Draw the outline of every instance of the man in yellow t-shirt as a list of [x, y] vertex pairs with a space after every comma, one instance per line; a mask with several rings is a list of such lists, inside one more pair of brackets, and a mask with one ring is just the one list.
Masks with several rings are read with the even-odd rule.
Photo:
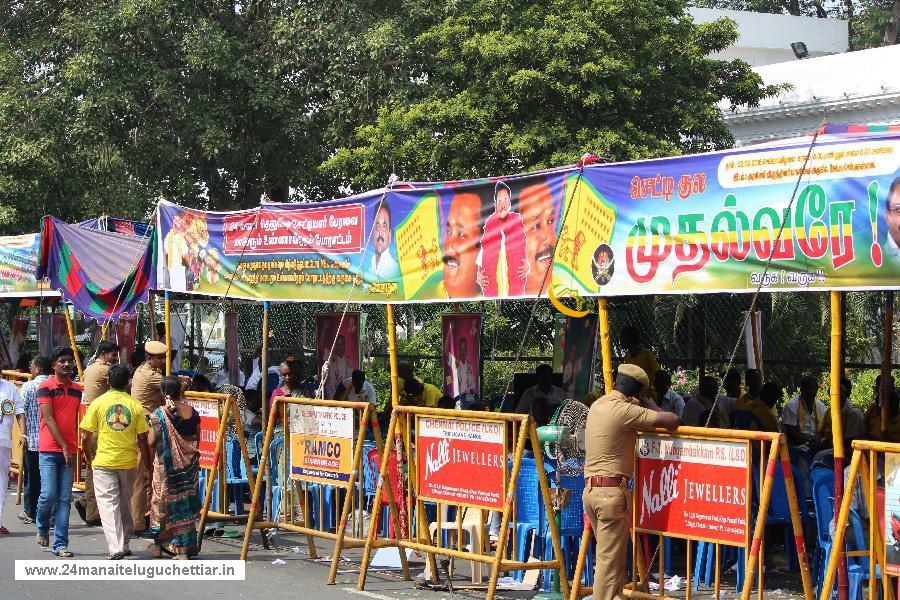
[[[153, 465], [147, 440], [149, 427], [141, 404], [126, 392], [131, 376], [126, 365], [117, 364], [110, 366], [108, 374], [110, 390], [93, 401], [88, 408], [81, 424], [87, 462], [92, 466], [95, 495], [104, 533], [109, 549], [109, 560], [119, 560], [131, 554], [129, 543], [134, 530], [131, 512], [131, 497], [133, 492], [136, 469], [140, 457], [144, 465]], [[98, 437], [96, 454], [91, 455], [91, 446], [87, 442], [93, 433]]]
[[641, 348], [641, 336], [639, 330], [633, 326], [626, 326], [621, 330], [619, 338], [621, 345], [625, 351], [623, 360], [623, 364], [629, 364], [637, 366], [641, 368], [649, 378], [650, 385], [643, 392], [645, 398], [652, 399], [656, 397], [656, 392], [654, 386], [656, 375], [660, 368], [656, 358], [652, 351]]

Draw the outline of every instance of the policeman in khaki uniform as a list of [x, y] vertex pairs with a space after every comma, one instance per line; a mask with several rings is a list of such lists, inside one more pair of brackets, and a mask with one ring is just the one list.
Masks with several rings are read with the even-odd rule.
[[[152, 340], [145, 343], [146, 361], [136, 369], [133, 375], [131, 386], [131, 396], [143, 405], [146, 419], [149, 415], [162, 405], [163, 399], [161, 385], [164, 376], [167, 354], [167, 348], [164, 343]], [[149, 511], [151, 492], [147, 468], [139, 463], [134, 472], [134, 479], [135, 485], [131, 499], [131, 513], [133, 520], [133, 528], [137, 536], [143, 534], [148, 526], [145, 514]]]
[[649, 379], [644, 370], [635, 365], [624, 364], [619, 367], [613, 391], [594, 402], [590, 407], [585, 432], [586, 459], [585, 468], [586, 485], [583, 494], [584, 508], [596, 537], [596, 555], [593, 600], [621, 600], [626, 577], [626, 554], [629, 537], [630, 514], [628, 482], [632, 478], [636, 435], [638, 431], [659, 428], [673, 429], [680, 424], [679, 417], [673, 413], [663, 412], [649, 399], [637, 400], [649, 388]]

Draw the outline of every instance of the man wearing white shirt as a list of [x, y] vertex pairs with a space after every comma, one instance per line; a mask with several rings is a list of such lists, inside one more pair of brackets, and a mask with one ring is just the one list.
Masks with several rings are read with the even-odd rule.
[[806, 448], [813, 442], [817, 441], [819, 430], [824, 417], [825, 409], [824, 404], [815, 398], [819, 388], [819, 380], [813, 376], [808, 376], [801, 380], [799, 393], [786, 403], [782, 410], [781, 421], [784, 431], [787, 435], [789, 445]]
[[[9, 531], [3, 526], [3, 515], [6, 502], [13, 443], [19, 444], [27, 439], [25, 417], [25, 408], [17, 387], [7, 380], [0, 380], [0, 535], [8, 535]], [[14, 421], [18, 421], [20, 439], [12, 440], [12, 430]]]
[[535, 371], [537, 378], [537, 384], [523, 392], [515, 411], [517, 414], [530, 414], [533, 400], [542, 397], [546, 399], [551, 415], [565, 399], [565, 394], [562, 389], [552, 384], [553, 372], [552, 367], [546, 364], [542, 364], [537, 367]]
[[668, 371], [660, 370], [656, 374], [654, 380], [654, 389], [657, 396], [656, 401], [658, 405], [663, 412], [670, 412], [682, 417], [685, 401], [683, 397], [671, 388], [671, 377]]
[[354, 370], [349, 378], [342, 380], [338, 388], [338, 393], [339, 399], [355, 402], [368, 402], [374, 405], [376, 402], [376, 396], [374, 388], [369, 381], [366, 380], [365, 373], [361, 370]]
[[345, 339], [343, 335], [339, 334], [335, 342], [334, 351], [328, 361], [328, 370], [324, 392], [326, 398], [333, 398], [337, 389], [338, 384], [343, 380], [350, 377], [354, 368], [347, 357], [345, 357], [346, 345]]
[[[231, 384], [229, 369], [229, 359], [227, 355], [225, 355], [223, 363], [223, 368], [217, 372], [210, 382], [213, 390], [217, 390], [223, 386]], [[233, 384], [241, 388], [245, 388], [246, 378], [242, 372], [238, 369], [238, 381]]]
[[398, 274], [398, 267], [396, 261], [390, 256], [390, 246], [392, 239], [392, 228], [390, 208], [387, 203], [383, 202], [377, 211], [373, 223], [373, 247], [374, 253], [371, 259], [370, 272], [380, 280], [396, 278]]
[[461, 337], [457, 342], [458, 355], [456, 358], [456, 380], [455, 393], [454, 397], [464, 394], [477, 394], [478, 392], [476, 381], [473, 370], [467, 359], [467, 341], [465, 337]]

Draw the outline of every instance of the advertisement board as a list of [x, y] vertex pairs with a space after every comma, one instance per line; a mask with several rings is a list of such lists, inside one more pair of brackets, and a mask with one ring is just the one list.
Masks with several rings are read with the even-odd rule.
[[900, 454], [890, 453], [885, 453], [885, 483], [884, 506], [883, 514], [885, 518], [885, 542], [886, 546], [885, 559], [885, 572], [892, 576], [900, 576]]
[[633, 515], [636, 531], [717, 542], [732, 545], [747, 545], [749, 533], [749, 508], [751, 503], [749, 443], [745, 441], [704, 440], [653, 435], [638, 436]]
[[354, 412], [352, 408], [318, 406], [303, 404], [291, 404], [289, 415], [290, 451], [290, 473], [292, 479], [348, 487], [353, 461], [354, 431]]
[[418, 498], [438, 502], [462, 505], [493, 510], [502, 510], [505, 498], [506, 468], [506, 423], [499, 421], [478, 421], [467, 419], [444, 418], [417, 416], [416, 421], [417, 477]]
[[219, 409], [218, 402], [214, 400], [206, 400], [188, 399], [187, 402], [199, 413], [200, 421], [198, 432], [198, 447], [200, 468], [211, 469], [215, 467], [215, 452], [218, 439], [219, 419]]

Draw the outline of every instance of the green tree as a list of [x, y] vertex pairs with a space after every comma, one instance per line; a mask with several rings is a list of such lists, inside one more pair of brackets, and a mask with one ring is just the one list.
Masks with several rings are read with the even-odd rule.
[[725, 98], [737, 105], [754, 105], [773, 89], [767, 89], [744, 62], [715, 60], [708, 55], [732, 44], [737, 38], [733, 22], [723, 20], [698, 26], [687, 14], [685, 1], [570, 0], [548, 3], [507, 0], [474, 0], [449, 4], [433, 25], [408, 40], [416, 54], [430, 58], [403, 101], [388, 100], [373, 122], [365, 125], [324, 165], [363, 188], [383, 184], [386, 173], [395, 172], [405, 178], [450, 179], [508, 173], [574, 162], [583, 152], [592, 151], [612, 160], [633, 159], [726, 147], [733, 141], [721, 118], [717, 103]]

